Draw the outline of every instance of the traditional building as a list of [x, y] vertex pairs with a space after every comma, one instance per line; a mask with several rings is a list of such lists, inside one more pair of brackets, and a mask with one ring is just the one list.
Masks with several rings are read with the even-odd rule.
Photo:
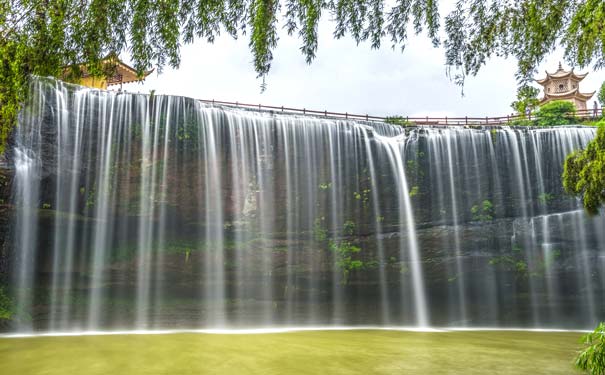
[[557, 100], [564, 100], [572, 102], [576, 107], [577, 110], [586, 110], [587, 106], [586, 102], [593, 96], [595, 92], [589, 93], [580, 93], [579, 83], [586, 77], [588, 73], [580, 74], [576, 74], [573, 70], [567, 71], [563, 69], [561, 63], [560, 63], [557, 71], [553, 73], [546, 72], [546, 77], [543, 79], [536, 80], [536, 82], [544, 87], [544, 97], [540, 100], [540, 105], [544, 104], [550, 101]]
[[[120, 85], [133, 82], [142, 81], [154, 70], [144, 72], [143, 76], [139, 77], [136, 70], [123, 62], [115, 55], [112, 54], [101, 61], [104, 71], [108, 73], [104, 75], [98, 76], [90, 74], [86, 68], [82, 66], [79, 68], [82, 70], [81, 77], [74, 82], [81, 85], [93, 88], [106, 89], [110, 86], [115, 85]], [[69, 80], [69, 68], [65, 68], [64, 78]]]

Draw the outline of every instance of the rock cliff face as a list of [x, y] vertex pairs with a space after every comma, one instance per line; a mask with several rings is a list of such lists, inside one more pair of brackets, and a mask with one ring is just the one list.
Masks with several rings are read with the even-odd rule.
[[13, 169], [10, 162], [5, 155], [0, 155], [0, 285], [6, 285], [8, 282], [9, 271], [8, 267], [9, 235], [10, 222], [13, 211], [10, 204], [11, 192], [11, 184], [14, 179], [13, 176]]
[[579, 127], [543, 129], [408, 128], [206, 106], [188, 98], [108, 93], [75, 87], [52, 81], [35, 81], [32, 99], [23, 114], [4, 167], [0, 169], [0, 227], [3, 232], [2, 264], [12, 294], [16, 330], [41, 329], [57, 330], [338, 324], [539, 327], [590, 328], [605, 311], [605, 219], [585, 216], [577, 200], [564, 195], [559, 177], [565, 154], [586, 144], [595, 135], [594, 129]]

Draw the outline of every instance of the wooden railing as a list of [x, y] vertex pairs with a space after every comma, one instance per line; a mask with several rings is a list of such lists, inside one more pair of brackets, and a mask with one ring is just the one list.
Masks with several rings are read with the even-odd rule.
[[[210, 104], [231, 106], [245, 108], [297, 114], [317, 116], [331, 118], [347, 119], [371, 121], [388, 122], [394, 119], [413, 125], [455, 125], [494, 126], [511, 124], [519, 120], [532, 120], [536, 118], [535, 114], [525, 115], [511, 115], [496, 117], [471, 117], [467, 116], [463, 117], [433, 117], [429, 116], [421, 117], [403, 117], [399, 116], [387, 117], [375, 116], [367, 114], [358, 114], [324, 111], [286, 107], [282, 106], [271, 106], [259, 104], [254, 104], [200, 99], [201, 102]], [[586, 119], [599, 118], [603, 116], [603, 108], [596, 109], [580, 110], [573, 113], [569, 113], [570, 116], [575, 115], [576, 118], [585, 120]]]

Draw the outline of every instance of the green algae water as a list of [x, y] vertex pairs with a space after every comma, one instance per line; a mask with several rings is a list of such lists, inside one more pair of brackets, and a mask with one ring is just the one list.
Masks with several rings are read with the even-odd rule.
[[354, 331], [318, 331], [263, 334], [185, 334], [40, 337], [0, 339], [0, 371], [4, 374], [117, 374], [276, 374], [436, 374], [549, 374], [574, 374], [573, 361], [578, 344], [578, 333], [560, 332], [479, 331], [475, 332], [413, 332], [352, 330]]

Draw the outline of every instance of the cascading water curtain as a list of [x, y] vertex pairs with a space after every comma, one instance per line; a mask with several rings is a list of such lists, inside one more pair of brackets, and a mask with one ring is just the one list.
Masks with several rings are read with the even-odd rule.
[[578, 200], [563, 194], [560, 177], [565, 154], [588, 143], [596, 130], [584, 127], [537, 129], [406, 128], [384, 124], [336, 120], [211, 106], [183, 97], [139, 95], [91, 90], [47, 79], [34, 79], [31, 99], [23, 112], [8, 155], [14, 166], [13, 214], [9, 252], [11, 291], [17, 314], [16, 331], [39, 330], [62, 331], [124, 329], [213, 328], [330, 325], [589, 328], [605, 313], [605, 219], [585, 215]]

